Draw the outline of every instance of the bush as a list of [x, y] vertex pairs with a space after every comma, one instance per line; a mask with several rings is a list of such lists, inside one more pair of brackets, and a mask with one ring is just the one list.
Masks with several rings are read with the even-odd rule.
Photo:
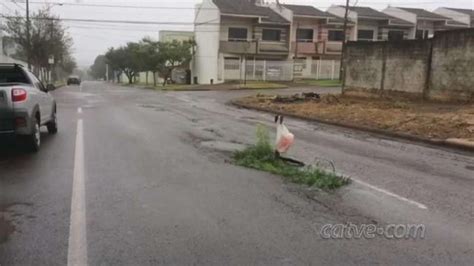
[[275, 174], [282, 175], [292, 182], [314, 186], [324, 189], [333, 189], [338, 188], [349, 183], [348, 179], [312, 166], [304, 167], [299, 167], [289, 164], [276, 156], [272, 145], [271, 145], [268, 132], [263, 126], [259, 125], [256, 132], [257, 140], [256, 144], [234, 154], [234, 162], [238, 165], [268, 172]]

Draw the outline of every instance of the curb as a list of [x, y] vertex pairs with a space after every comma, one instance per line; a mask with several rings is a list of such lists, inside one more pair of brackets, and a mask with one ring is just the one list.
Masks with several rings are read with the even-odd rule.
[[350, 124], [336, 122], [317, 118], [310, 118], [303, 116], [280, 111], [275, 111], [264, 108], [251, 106], [246, 104], [240, 103], [234, 100], [230, 100], [230, 104], [240, 108], [259, 111], [269, 113], [286, 116], [303, 120], [315, 122], [361, 131], [367, 132], [390, 137], [429, 144], [443, 147], [452, 148], [465, 151], [474, 152], [474, 143], [459, 139], [432, 139], [406, 134], [401, 133], [397, 133], [390, 131], [381, 129], [377, 129], [361, 126]]
[[291, 87], [286, 86], [285, 87], [281, 87], [273, 88], [269, 87], [257, 88], [240, 88], [236, 87], [227, 89], [227, 90], [232, 91], [248, 91], [265, 90], [269, 90], [284, 89], [288, 89]]
[[135, 85], [121, 84], [122, 86], [135, 88], [152, 90], [161, 91], [166, 92], [164, 91], [184, 92], [189, 91], [187, 92], [204, 91], [251, 91], [268, 90], [287, 89], [292, 88], [288, 86], [275, 88], [266, 87], [262, 88], [246, 88], [230, 87], [226, 89], [218, 89], [208, 88], [202, 89], [196, 88], [174, 89], [159, 89], [152, 87], [151, 87], [144, 85]]

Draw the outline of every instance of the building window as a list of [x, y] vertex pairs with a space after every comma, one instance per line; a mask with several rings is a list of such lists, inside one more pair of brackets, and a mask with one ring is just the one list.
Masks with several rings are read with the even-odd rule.
[[281, 39], [281, 30], [271, 29], [263, 29], [262, 34], [262, 40], [267, 41], [280, 41]]
[[404, 38], [404, 32], [402, 31], [393, 31], [393, 30], [388, 32], [388, 40], [390, 41], [394, 41], [403, 40]]
[[418, 39], [428, 39], [429, 35], [429, 30], [416, 30], [416, 34], [415, 38]]
[[372, 30], [358, 30], [357, 35], [357, 40], [360, 41], [373, 41], [374, 37], [374, 31]]
[[341, 30], [329, 30], [328, 33], [328, 40], [331, 41], [342, 41], [344, 37], [343, 31]]
[[313, 42], [313, 37], [314, 32], [313, 29], [298, 29], [297, 31], [297, 35], [296, 37], [298, 42]]
[[247, 36], [248, 32], [247, 28], [229, 28], [228, 31], [228, 40], [231, 41], [247, 41]]

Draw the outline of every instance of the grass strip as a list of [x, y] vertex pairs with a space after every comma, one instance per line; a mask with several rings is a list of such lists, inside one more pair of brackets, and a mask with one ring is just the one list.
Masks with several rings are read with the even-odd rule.
[[238, 85], [238, 88], [243, 89], [280, 89], [289, 87], [283, 84], [267, 82], [255, 82], [251, 81], [253, 82], [247, 82], [247, 84], [242, 84]]
[[299, 82], [304, 83], [308, 85], [323, 87], [338, 87], [342, 86], [341, 82], [337, 79], [333, 80], [303, 80]]

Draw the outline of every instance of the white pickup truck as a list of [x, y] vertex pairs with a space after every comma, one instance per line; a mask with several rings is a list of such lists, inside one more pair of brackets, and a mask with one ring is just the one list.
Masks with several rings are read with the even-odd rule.
[[22, 66], [18, 64], [0, 64], [0, 138], [9, 137], [13, 136], [25, 142], [29, 150], [36, 152], [40, 149], [41, 141], [40, 126], [46, 126], [50, 134], [56, 134], [58, 130], [57, 121], [57, 112], [56, 103], [49, 91], [54, 90], [54, 86], [50, 85], [46, 87], [43, 84], [37, 77]]

